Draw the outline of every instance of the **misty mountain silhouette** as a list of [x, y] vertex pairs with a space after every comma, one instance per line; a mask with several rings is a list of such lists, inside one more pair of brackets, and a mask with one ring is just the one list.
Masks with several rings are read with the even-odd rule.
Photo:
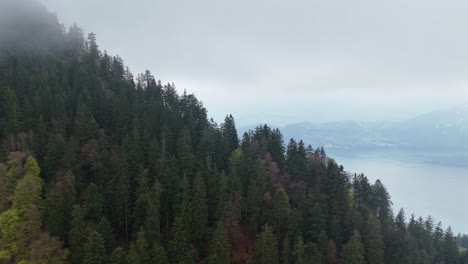
[[[310, 144], [315, 147], [324, 146], [328, 149], [403, 149], [437, 151], [468, 151], [468, 104], [464, 104], [453, 108], [440, 110], [424, 114], [399, 122], [382, 121], [380, 122], [359, 122], [350, 120], [342, 121], [321, 123], [305, 122], [291, 124], [279, 127], [284, 135], [286, 144], [290, 138], [302, 138], [306, 144]], [[241, 133], [253, 127], [254, 126], [245, 127], [238, 129]]]

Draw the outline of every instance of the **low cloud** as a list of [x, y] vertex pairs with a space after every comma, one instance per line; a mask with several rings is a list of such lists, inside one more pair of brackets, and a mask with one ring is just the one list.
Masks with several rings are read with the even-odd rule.
[[[367, 0], [349, 1], [246, 1], [227, 2], [211, 0], [191, 1], [159, 1], [139, 0], [135, 1], [113, 0], [42, 0], [51, 10], [57, 12], [60, 19], [69, 25], [75, 21], [87, 31], [96, 31], [101, 46], [113, 54], [120, 54], [135, 73], [148, 69], [164, 81], [174, 81], [179, 88], [195, 92], [213, 112], [232, 113], [243, 117], [246, 110], [255, 115], [255, 111], [274, 122], [276, 114], [271, 111], [279, 104], [289, 105], [285, 110], [292, 115], [305, 109], [304, 104], [321, 104], [328, 113], [328, 119], [339, 119], [353, 111], [356, 119], [383, 118], [397, 118], [417, 112], [463, 103], [468, 94], [468, 37], [465, 33], [468, 23], [466, 13], [468, 2], [459, 0], [439, 1], [428, 0], [405, 1], [400, 0], [387, 2]], [[407, 109], [406, 104], [413, 104], [413, 109], [396, 116], [400, 109]], [[230, 102], [218, 102], [224, 98]], [[375, 105], [382, 106], [376, 112]], [[359, 108], [367, 111], [354, 111]]]

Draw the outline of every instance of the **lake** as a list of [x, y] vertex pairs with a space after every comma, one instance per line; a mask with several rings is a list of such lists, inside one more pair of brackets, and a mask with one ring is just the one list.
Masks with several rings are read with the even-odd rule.
[[465, 155], [453, 154], [451, 159], [449, 154], [440, 154], [441, 158], [436, 158], [432, 155], [424, 155], [420, 153], [398, 152], [387, 153], [377, 152], [367, 152], [351, 155], [329, 152], [331, 156], [349, 172], [364, 173], [372, 183], [379, 178], [387, 188], [393, 203], [394, 214], [397, 214], [400, 208], [404, 208], [408, 220], [411, 214], [425, 218], [430, 214], [436, 222], [442, 221], [444, 230], [450, 225], [456, 235], [458, 232], [468, 234], [468, 207], [466, 203], [468, 195], [468, 163]]

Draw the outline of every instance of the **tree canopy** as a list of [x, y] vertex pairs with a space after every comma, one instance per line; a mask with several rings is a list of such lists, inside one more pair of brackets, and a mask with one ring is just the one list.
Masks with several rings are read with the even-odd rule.
[[467, 253], [460, 254], [459, 246], [468, 247], [468, 237], [460, 235], [456, 237], [451, 229], [444, 230], [441, 224], [435, 225], [432, 218], [418, 219], [413, 216], [407, 221], [403, 210], [394, 216], [389, 193], [381, 181], [371, 183], [365, 175], [350, 175], [320, 148], [312, 148], [299, 139], [286, 139], [286, 145], [280, 131], [265, 125], [258, 126], [239, 137], [234, 117], [229, 113], [220, 125], [208, 117], [207, 110], [193, 94], [179, 93], [173, 83], [161, 83], [149, 71], [133, 76], [120, 57], [110, 55], [100, 49], [96, 34], [90, 33], [86, 38], [83, 31], [76, 24], [65, 30], [54, 15], [43, 8], [37, 8], [35, 17], [26, 17], [18, 26], [18, 45], [6, 45], [3, 39], [0, 48], [0, 263], [162, 263], [348, 263], [352, 264], [409, 263], [466, 263]]

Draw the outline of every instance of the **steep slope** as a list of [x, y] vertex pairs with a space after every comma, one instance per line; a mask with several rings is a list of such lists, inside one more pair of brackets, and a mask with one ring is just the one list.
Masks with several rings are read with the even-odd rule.
[[[238, 139], [234, 118], [229, 114], [220, 125], [208, 119], [206, 110], [196, 97], [187, 93], [179, 94], [171, 84], [164, 85], [147, 71], [134, 78], [119, 56], [112, 57], [99, 49], [94, 33], [85, 38], [80, 28], [76, 26], [64, 31], [53, 15], [39, 7], [37, 19], [25, 19], [24, 33], [18, 33], [32, 45], [14, 45], [18, 39], [12, 37], [0, 50], [0, 161], [0, 231], [0, 262], [5, 263], [229, 263], [346, 263], [350, 259], [365, 260], [369, 263], [419, 263], [420, 258], [435, 263], [451, 263], [459, 258], [456, 240], [450, 228], [445, 233], [440, 225], [435, 226], [430, 218], [406, 222], [403, 210], [394, 216], [389, 195], [381, 182], [370, 183], [364, 175], [350, 175], [321, 149], [314, 149], [292, 139], [285, 150], [282, 133], [265, 125], [245, 133], [242, 140]], [[24, 14], [35, 15], [22, 10], [33, 6], [15, 0], [9, 17], [16, 21]], [[329, 134], [338, 128], [333, 124], [324, 130]], [[49, 40], [42, 34], [59, 36]], [[34, 27], [36, 32], [30, 35], [27, 29]], [[363, 129], [355, 126], [356, 134]]]

